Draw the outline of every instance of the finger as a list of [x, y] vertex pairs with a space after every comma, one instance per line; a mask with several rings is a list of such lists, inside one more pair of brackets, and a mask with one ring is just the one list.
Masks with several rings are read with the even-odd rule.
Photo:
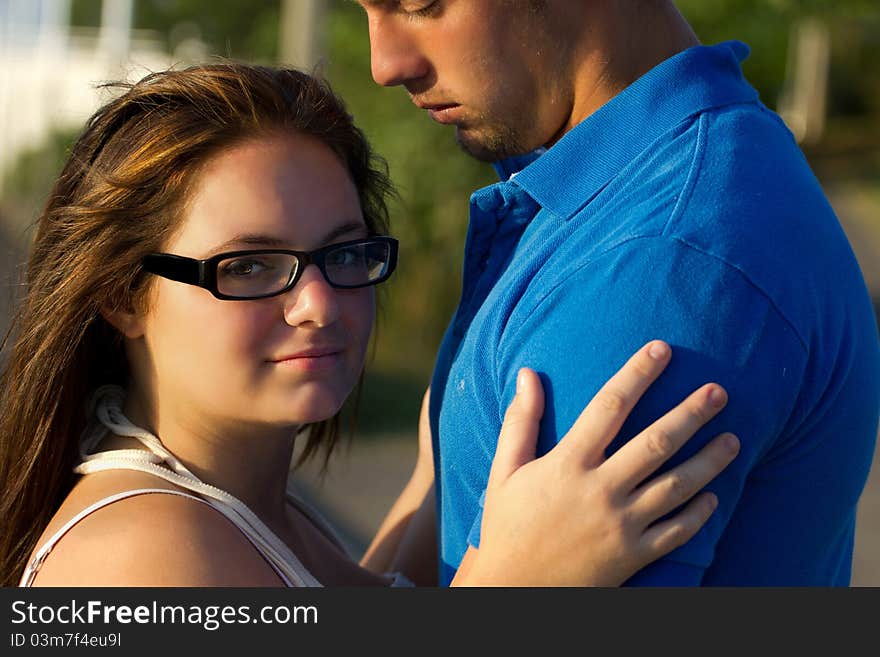
[[[647, 344], [630, 358], [625, 365], [606, 382], [586, 407], [559, 445], [566, 444], [565, 449], [576, 447], [588, 463], [600, 463], [604, 458], [604, 450], [617, 434], [632, 409], [647, 389], [657, 378], [669, 362], [672, 349], [664, 342], [656, 340]], [[576, 443], [572, 442], [573, 437], [579, 437]]]
[[739, 441], [733, 434], [727, 433], [717, 437], [695, 455], [680, 465], [640, 486], [630, 498], [631, 510], [634, 518], [638, 518], [649, 524], [685, 503], [726, 468], [739, 452]]
[[616, 486], [628, 491], [632, 490], [680, 449], [682, 445], [723, 408], [727, 401], [726, 391], [719, 385], [711, 383], [703, 386], [687, 397], [684, 401], [625, 444], [602, 465], [604, 472]]
[[688, 541], [703, 527], [717, 507], [717, 498], [713, 493], [707, 492], [695, 498], [680, 512], [668, 519], [658, 523], [647, 529], [642, 538], [641, 545], [645, 552], [644, 558], [646, 564], [667, 554]]
[[524, 464], [535, 459], [539, 424], [544, 408], [544, 399], [543, 388], [537, 373], [527, 368], [521, 368], [517, 376], [517, 391], [506, 413], [499, 437], [489, 479], [489, 487], [505, 480], [514, 472]]

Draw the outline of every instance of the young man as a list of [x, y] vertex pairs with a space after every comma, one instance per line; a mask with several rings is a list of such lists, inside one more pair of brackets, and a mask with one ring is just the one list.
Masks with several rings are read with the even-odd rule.
[[414, 104], [453, 129], [464, 151], [495, 166], [502, 182], [473, 193], [461, 301], [441, 347], [431, 388], [430, 407], [439, 531], [440, 584], [446, 584], [479, 543], [482, 497], [503, 413], [514, 395], [516, 371], [525, 365], [541, 372], [547, 396], [538, 449], [543, 453], [562, 437], [585, 403], [630, 353], [648, 339], [661, 338], [673, 345], [673, 363], [637, 407], [609, 450], [613, 451], [699, 384], [713, 379], [728, 388], [730, 405], [679, 457], [683, 459], [722, 428], [740, 436], [743, 449], [735, 462], [711, 484], [721, 504], [707, 525], [690, 542], [629, 580], [634, 585], [848, 585], [850, 577], [856, 506], [867, 477], [876, 440], [880, 391], [880, 348], [873, 311], [859, 267], [831, 207], [788, 130], [743, 78], [739, 64], [749, 52], [739, 41], [703, 47], [672, 2], [661, 0], [606, 2], [567, 0], [361, 0], [369, 21], [373, 78], [382, 86], [405, 85]]

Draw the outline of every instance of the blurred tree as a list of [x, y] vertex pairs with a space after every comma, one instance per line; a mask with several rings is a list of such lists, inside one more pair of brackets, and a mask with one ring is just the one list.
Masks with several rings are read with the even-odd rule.
[[[218, 2], [214, 0], [136, 0], [134, 7], [134, 28], [154, 30], [163, 40], [169, 52], [174, 52], [180, 38], [196, 35], [209, 46], [211, 53], [236, 59], [269, 63], [275, 60], [278, 49], [278, 34], [279, 0], [250, 0], [246, 2]], [[101, 15], [101, 2], [97, 0], [73, 0], [71, 11], [71, 21], [74, 26], [98, 27]]]
[[828, 24], [832, 32], [833, 53], [831, 75], [830, 113], [861, 114], [878, 99], [880, 76], [865, 76], [870, 69], [865, 58], [878, 54], [876, 46], [880, 27], [880, 8], [875, 0], [713, 0], [678, 0], [677, 4], [693, 26], [703, 43], [712, 43], [732, 39], [744, 40], [751, 48], [752, 53], [743, 68], [747, 77], [760, 93], [764, 103], [776, 108], [785, 81], [789, 44], [793, 27], [807, 16], [817, 18]]
[[95, 28], [100, 25], [101, 18], [102, 2], [95, 0], [72, 0], [71, 7], [71, 25], [77, 27], [88, 27]]
[[14, 167], [8, 172], [4, 182], [3, 213], [6, 219], [5, 232], [21, 246], [28, 242], [32, 225], [44, 205], [47, 196], [69, 153], [69, 148], [78, 133], [77, 129], [62, 129], [53, 130], [44, 143], [22, 152], [19, 156]]
[[277, 51], [279, 0], [250, 0], [246, 2], [217, 2], [213, 0], [137, 0], [135, 7], [134, 27], [156, 30], [165, 36], [169, 50], [173, 51], [176, 44], [171, 42], [175, 26], [189, 24], [196, 26], [200, 36], [214, 54], [242, 60], [268, 62], [274, 61]]

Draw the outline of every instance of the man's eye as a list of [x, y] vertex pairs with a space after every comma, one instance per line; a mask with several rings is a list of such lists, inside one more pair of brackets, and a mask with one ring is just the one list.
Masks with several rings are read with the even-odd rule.
[[440, 8], [441, 4], [440, 0], [435, 0], [425, 3], [421, 3], [421, 7], [416, 3], [411, 3], [412, 7], [407, 6], [406, 13], [412, 16], [421, 17], [427, 17], [436, 14]]

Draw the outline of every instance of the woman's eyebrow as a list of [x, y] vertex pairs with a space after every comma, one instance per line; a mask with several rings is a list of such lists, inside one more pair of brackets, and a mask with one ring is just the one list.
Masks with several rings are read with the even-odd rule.
[[212, 249], [212, 253], [218, 253], [230, 249], [231, 247], [244, 244], [249, 245], [273, 248], [286, 248], [287, 242], [276, 237], [262, 234], [239, 234]]
[[[270, 248], [290, 248], [290, 243], [275, 236], [264, 234], [247, 233], [237, 235], [212, 249], [212, 253], [219, 253], [238, 245], [249, 245]], [[345, 236], [350, 235], [354, 238], [367, 236], [368, 232], [367, 228], [363, 221], [358, 220], [345, 223], [336, 227], [328, 233], [316, 244], [311, 248], [317, 248]]]
[[[352, 221], [339, 226], [328, 233], [322, 241], [323, 244], [327, 244], [339, 238], [350, 234], [354, 237], [366, 237], [368, 233], [367, 227], [361, 219], [357, 221]], [[354, 233], [358, 233], [358, 235], [353, 235]]]

